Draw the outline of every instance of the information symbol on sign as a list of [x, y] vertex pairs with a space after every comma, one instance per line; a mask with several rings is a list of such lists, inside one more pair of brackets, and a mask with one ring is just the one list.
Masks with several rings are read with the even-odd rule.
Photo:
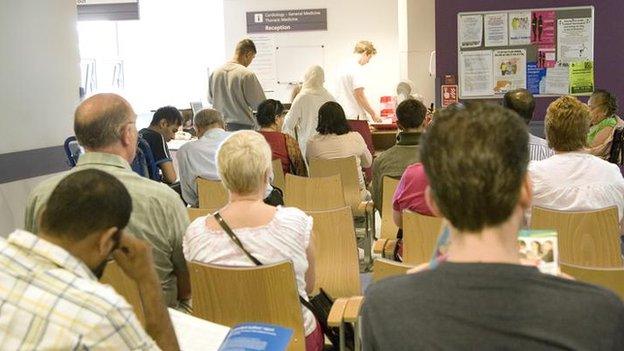
[[258, 13], [254, 15], [255, 24], [256, 23], [262, 23], [263, 21], [263, 15], [262, 13]]

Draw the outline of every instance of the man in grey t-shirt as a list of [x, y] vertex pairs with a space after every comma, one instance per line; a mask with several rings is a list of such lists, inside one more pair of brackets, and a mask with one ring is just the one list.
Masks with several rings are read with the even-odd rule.
[[255, 45], [250, 39], [244, 39], [237, 44], [234, 56], [232, 60], [216, 70], [209, 77], [208, 99], [215, 109], [223, 114], [228, 131], [233, 131], [247, 129], [257, 129], [257, 123], [252, 113], [266, 98], [264, 92], [254, 72], [247, 68], [253, 60], [257, 52]]
[[383, 280], [368, 288], [362, 311], [362, 343], [365, 350], [624, 350], [624, 304], [615, 294], [605, 289], [568, 279], [540, 273], [536, 267], [521, 265], [516, 235], [523, 221], [523, 211], [531, 205], [531, 185], [527, 172], [529, 157], [527, 128], [515, 114], [499, 106], [475, 104], [460, 110], [441, 110], [423, 138], [420, 149], [422, 161], [430, 183], [425, 195], [433, 213], [446, 218], [450, 224], [450, 241], [445, 256], [418, 273]]

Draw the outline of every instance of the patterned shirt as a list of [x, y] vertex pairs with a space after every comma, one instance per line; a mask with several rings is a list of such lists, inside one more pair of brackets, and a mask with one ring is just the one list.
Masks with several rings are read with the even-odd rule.
[[0, 343], [4, 350], [32, 350], [36, 349], [73, 350], [159, 350], [154, 342], [145, 332], [138, 321], [131, 306], [109, 286], [101, 284], [84, 264], [64, 249], [25, 231], [17, 230], [6, 239], [0, 239]]
[[529, 133], [529, 145], [530, 161], [538, 161], [546, 159], [554, 155], [554, 151], [549, 148], [547, 141], [543, 139], [533, 135]]
[[[187, 270], [186, 263], [182, 251], [182, 237], [189, 223], [188, 214], [178, 194], [166, 185], [141, 177], [132, 171], [127, 161], [119, 156], [107, 153], [89, 152], [80, 157], [77, 165], [70, 172], [93, 168], [110, 173], [122, 182], [126, 187], [132, 199], [133, 209], [127, 231], [152, 244], [154, 261], [163, 289], [163, 293], [168, 306], [177, 308], [177, 277], [174, 271], [183, 272]], [[33, 233], [37, 233], [37, 219], [42, 209], [53, 190], [66, 174], [61, 174], [45, 181], [38, 185], [31, 193], [26, 207], [25, 224], [25, 229]]]

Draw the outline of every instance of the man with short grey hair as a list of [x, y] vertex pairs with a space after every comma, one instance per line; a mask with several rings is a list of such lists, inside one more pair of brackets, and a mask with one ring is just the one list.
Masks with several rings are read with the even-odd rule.
[[221, 113], [213, 109], [205, 109], [200, 111], [194, 116], [193, 123], [197, 133], [198, 140], [186, 143], [178, 150], [176, 155], [178, 162], [182, 195], [185, 201], [193, 207], [198, 207], [198, 202], [196, 178], [199, 177], [212, 180], [219, 180], [216, 163], [216, 154], [218, 149], [221, 144], [231, 133], [225, 131], [225, 123]]
[[[117, 94], [97, 94], [83, 101], [75, 111], [74, 127], [77, 140], [85, 148], [86, 153], [81, 155], [77, 165], [69, 172], [74, 172], [86, 169], [98, 169], [113, 175], [125, 185], [132, 199], [133, 209], [127, 230], [134, 235], [149, 242], [153, 249], [153, 258], [167, 304], [171, 307], [178, 307], [179, 303], [190, 299], [190, 281], [185, 259], [182, 252], [182, 237], [189, 223], [188, 214], [178, 194], [166, 185], [141, 177], [132, 171], [129, 164], [135, 158], [138, 134], [136, 127], [136, 115], [128, 102]], [[27, 204], [25, 218], [25, 229], [32, 233], [38, 233], [38, 218], [55, 186], [68, 174], [62, 174], [40, 183], [31, 193]], [[97, 213], [76, 213], [77, 216], [97, 216]]]

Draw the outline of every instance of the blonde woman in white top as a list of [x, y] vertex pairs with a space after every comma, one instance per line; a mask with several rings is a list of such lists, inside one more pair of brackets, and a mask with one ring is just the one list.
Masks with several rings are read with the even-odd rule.
[[290, 109], [285, 118], [284, 124], [281, 131], [297, 139], [302, 153], [305, 156], [306, 146], [307, 142], [316, 131], [318, 120], [318, 112], [320, 107], [326, 102], [331, 101], [335, 101], [334, 97], [325, 89], [323, 85], [325, 80], [323, 69], [319, 66], [313, 66], [309, 68], [304, 77], [304, 83], [300, 91], [294, 100]]
[[[230, 193], [229, 203], [218, 211], [220, 215], [238, 237], [242, 244], [256, 259], [265, 264], [287, 260], [291, 260], [294, 267], [298, 292], [301, 296], [307, 299], [307, 293], [311, 292], [314, 286], [314, 258], [312, 250], [312, 218], [296, 208], [274, 207], [267, 205], [263, 202], [265, 191], [269, 183], [269, 177], [272, 173], [271, 164], [271, 149], [261, 134], [251, 131], [238, 131], [227, 138], [220, 147], [217, 156], [217, 166], [221, 180]], [[184, 255], [187, 261], [196, 261], [214, 264], [236, 266], [253, 266], [254, 264], [223, 230], [213, 216], [199, 217], [188, 227], [183, 240]], [[306, 340], [306, 350], [322, 350], [323, 342], [323, 334], [312, 313], [302, 305], [302, 310]], [[194, 292], [199, 294], [208, 292]]]

